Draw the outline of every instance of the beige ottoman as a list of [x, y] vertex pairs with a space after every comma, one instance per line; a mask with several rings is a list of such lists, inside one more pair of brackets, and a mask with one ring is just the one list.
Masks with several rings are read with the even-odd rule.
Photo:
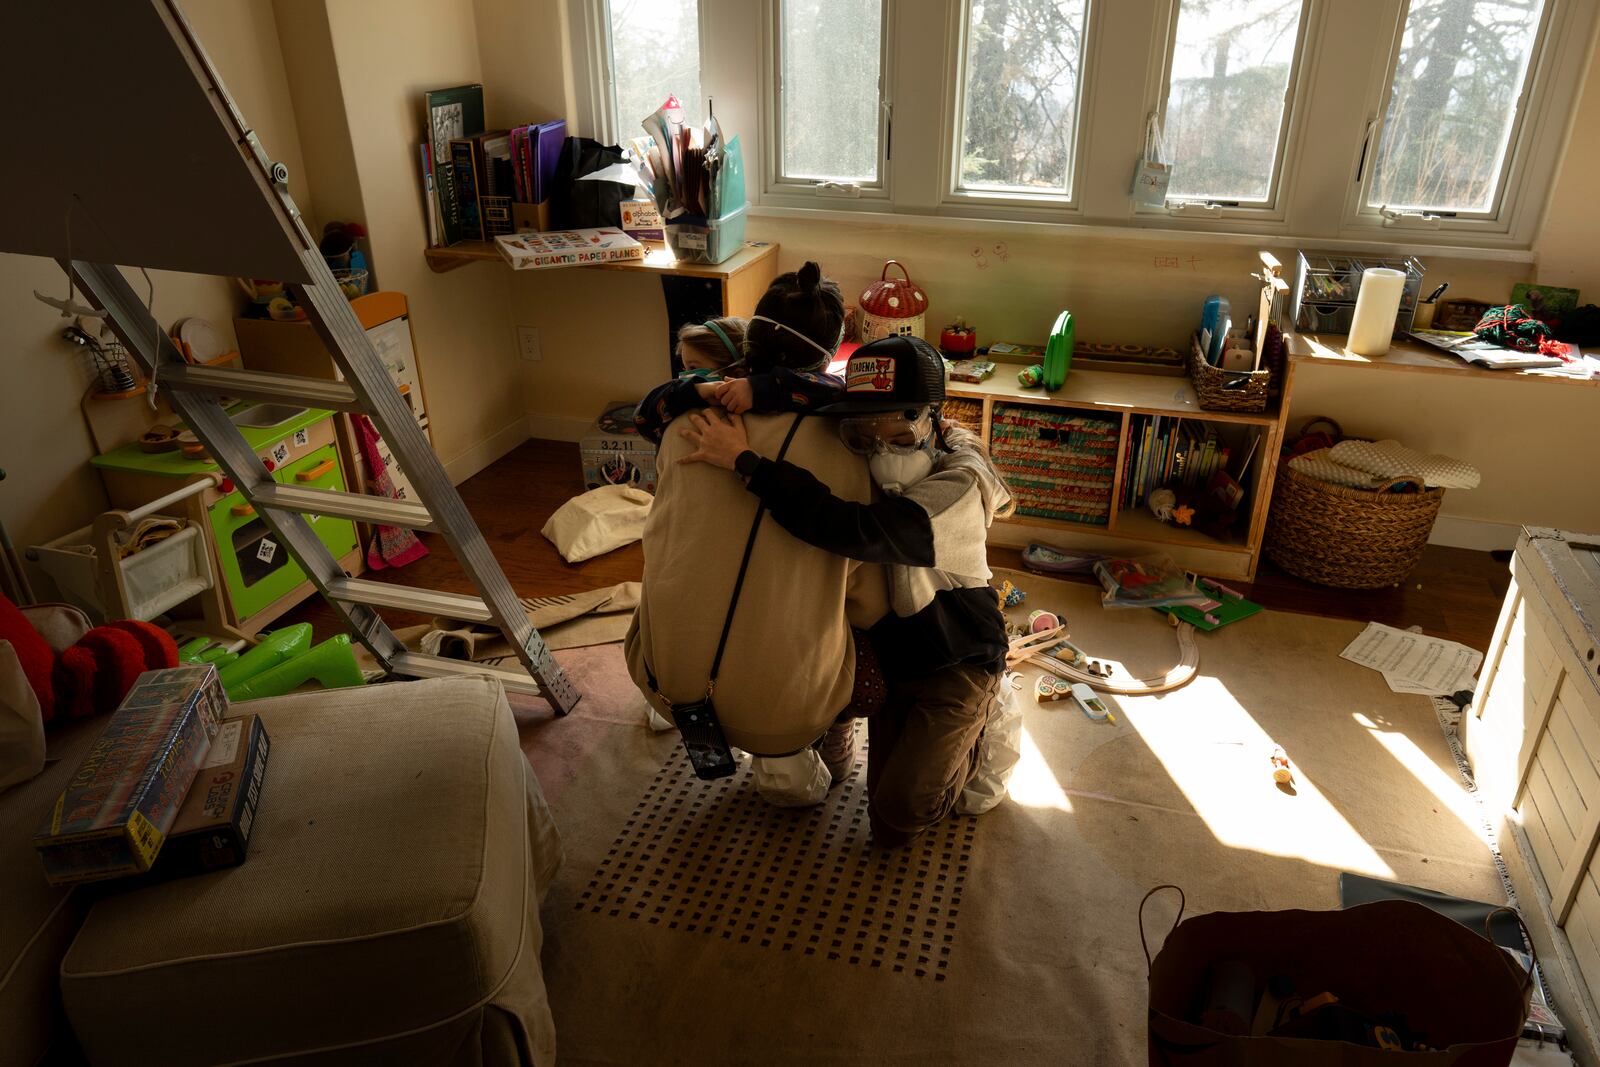
[[278, 1059], [333, 1064], [549, 1064], [554, 1060], [554, 1035], [540, 965], [539, 901], [559, 865], [560, 844], [538, 785], [518, 746], [515, 724], [498, 682], [467, 678], [393, 684], [252, 702], [271, 739], [270, 757], [249, 859], [239, 868], [112, 895], [94, 904], [61, 965], [61, 987], [69, 1021], [92, 1063], [188, 1065]]

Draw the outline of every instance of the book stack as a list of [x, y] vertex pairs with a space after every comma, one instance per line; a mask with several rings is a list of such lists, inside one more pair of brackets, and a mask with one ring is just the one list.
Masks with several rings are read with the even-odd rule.
[[1119, 422], [1061, 409], [996, 403], [991, 424], [991, 450], [994, 463], [1010, 487], [1020, 515], [1105, 526], [1109, 521], [1120, 426]]
[[1174, 416], [1132, 415], [1130, 422], [1130, 439], [1124, 463], [1120, 508], [1131, 508], [1143, 505], [1152, 491], [1161, 487], [1206, 488], [1213, 474], [1227, 468], [1231, 450], [1218, 441], [1214, 427], [1196, 424]]

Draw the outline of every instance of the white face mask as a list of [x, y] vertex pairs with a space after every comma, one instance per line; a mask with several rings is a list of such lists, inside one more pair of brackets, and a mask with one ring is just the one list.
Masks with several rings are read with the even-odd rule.
[[869, 459], [869, 471], [875, 482], [887, 492], [900, 494], [932, 473], [935, 463], [931, 450], [923, 447], [912, 450], [892, 450], [886, 449], [873, 453]]

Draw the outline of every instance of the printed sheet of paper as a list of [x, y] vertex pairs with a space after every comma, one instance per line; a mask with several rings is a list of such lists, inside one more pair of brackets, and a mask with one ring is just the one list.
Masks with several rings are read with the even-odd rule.
[[1369, 623], [1366, 629], [1341, 652], [1341, 657], [1381, 672], [1393, 691], [1426, 694], [1445, 694], [1472, 687], [1474, 678], [1483, 658], [1482, 653], [1461, 644], [1398, 629], [1377, 623]]

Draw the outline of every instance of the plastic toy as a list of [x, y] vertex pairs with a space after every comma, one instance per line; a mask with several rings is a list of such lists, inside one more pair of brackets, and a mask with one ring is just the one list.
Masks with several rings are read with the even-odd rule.
[[1047, 342], [1043, 371], [1043, 386], [1048, 391], [1055, 391], [1063, 386], [1070, 366], [1074, 340], [1074, 322], [1070, 310], [1063, 310], [1053, 325], [1051, 334]]
[[1044, 367], [1038, 363], [1027, 367], [1018, 372], [1017, 378], [1020, 386], [1024, 388], [1039, 388], [1044, 382]]
[[1098, 698], [1090, 687], [1083, 683], [1075, 683], [1070, 686], [1071, 695], [1085, 716], [1094, 721], [1107, 721], [1116, 726], [1116, 721], [1108, 706]]
[[1294, 780], [1291, 766], [1286, 754], [1281, 746], [1275, 746], [1270, 758], [1273, 781], [1280, 786], [1292, 785]]
[[312, 637], [312, 626], [308, 623], [300, 623], [271, 632], [257, 645], [240, 656], [238, 660], [219, 670], [219, 677], [230, 699], [237, 699], [234, 688], [242, 683], [309, 649]]
[[1043, 610], [1035, 610], [1029, 614], [1028, 619], [1029, 632], [1036, 633], [1048, 630], [1057, 630], [1064, 624], [1054, 613]]
[[1008, 580], [1002, 580], [1000, 588], [996, 591], [999, 598], [1002, 610], [1020, 605], [1026, 598], [1026, 592], [1016, 587]]
[[239, 702], [289, 693], [308, 681], [315, 680], [325, 688], [339, 688], [365, 685], [365, 680], [354, 657], [349, 634], [339, 634], [244, 681], [236, 683], [229, 693], [230, 701]]
[[1071, 699], [1073, 695], [1071, 683], [1063, 679], [1047, 674], [1039, 676], [1036, 688], [1036, 700], [1041, 703]]

